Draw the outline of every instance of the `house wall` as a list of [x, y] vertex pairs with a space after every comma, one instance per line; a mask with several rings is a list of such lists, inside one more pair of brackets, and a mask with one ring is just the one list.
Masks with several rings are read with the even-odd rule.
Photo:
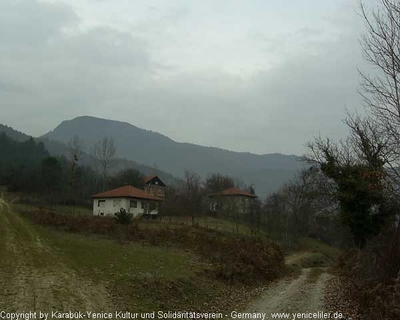
[[[106, 198], [102, 199], [94, 199], [93, 204], [93, 214], [101, 216], [114, 216], [116, 212], [120, 211], [121, 208], [125, 209], [128, 212], [132, 214], [134, 218], [137, 217], [145, 212], [147, 201], [139, 199], [127, 198]], [[131, 200], [138, 202], [137, 203], [137, 208], [130, 207]], [[149, 214], [158, 214], [158, 210], [156, 207], [153, 211], [149, 212]]]
[[235, 212], [243, 214], [247, 214], [250, 210], [251, 204], [255, 199], [241, 196], [227, 196], [225, 197], [216, 197], [211, 199], [210, 204], [210, 211], [215, 212], [224, 212], [228, 214]]
[[[95, 215], [106, 216], [112, 215], [112, 216], [122, 208], [126, 210], [128, 213], [129, 209], [129, 203], [126, 198], [121, 198], [117, 199], [111, 198], [105, 198], [103, 199], [94, 199], [93, 204], [93, 214]], [[119, 200], [119, 203], [114, 203], [114, 200]], [[99, 204], [100, 201], [100, 206]]]
[[167, 189], [163, 186], [154, 184], [146, 184], [144, 190], [145, 191], [151, 194], [160, 198], [165, 198], [165, 189]]

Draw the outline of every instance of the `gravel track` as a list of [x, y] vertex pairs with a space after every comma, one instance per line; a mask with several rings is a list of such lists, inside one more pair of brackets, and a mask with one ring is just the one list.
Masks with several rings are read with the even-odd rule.
[[326, 283], [330, 276], [324, 271], [317, 275], [317, 277], [311, 276], [312, 268], [305, 268], [297, 278], [288, 278], [275, 282], [269, 286], [261, 297], [248, 306], [246, 312], [256, 312], [267, 313], [267, 315], [278, 312], [296, 313], [301, 312], [316, 312], [325, 310], [324, 301], [324, 294]]

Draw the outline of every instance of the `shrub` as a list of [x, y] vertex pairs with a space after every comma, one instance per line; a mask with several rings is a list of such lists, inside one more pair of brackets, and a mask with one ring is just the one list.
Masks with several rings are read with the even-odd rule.
[[358, 302], [363, 318], [368, 319], [378, 319], [387, 320], [400, 319], [400, 235], [395, 228], [390, 227], [372, 241], [362, 250], [351, 250], [339, 257], [338, 266], [339, 271], [351, 285], [351, 294]]
[[115, 221], [119, 224], [125, 225], [129, 225], [131, 222], [133, 218], [132, 214], [128, 213], [124, 208], [121, 208], [119, 212], [116, 212], [114, 217]]

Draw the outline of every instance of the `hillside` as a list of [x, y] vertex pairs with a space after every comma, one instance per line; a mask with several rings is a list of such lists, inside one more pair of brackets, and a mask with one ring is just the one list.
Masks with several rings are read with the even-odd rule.
[[0, 124], [0, 134], [4, 132], [7, 136], [19, 142], [25, 141], [29, 139], [31, 137], [6, 125]]
[[208, 147], [187, 143], [179, 143], [161, 134], [139, 128], [128, 123], [85, 116], [63, 122], [54, 129], [42, 137], [66, 143], [76, 134], [85, 142], [86, 146], [90, 146], [105, 136], [114, 137], [117, 147], [118, 157], [145, 164], [151, 167], [155, 166], [178, 177], [182, 177], [185, 170], [195, 171], [204, 177], [212, 173], [226, 174], [239, 179], [248, 184], [254, 184], [258, 194], [262, 196], [277, 190], [299, 170], [305, 165], [300, 162], [298, 157], [293, 155], [271, 154], [258, 155], [244, 152], [235, 152], [213, 147]]
[[[114, 173], [124, 169], [132, 168], [137, 170], [145, 175], [156, 174], [160, 176], [162, 180], [166, 182], [169, 185], [177, 183], [180, 180], [168, 173], [150, 166], [143, 165], [131, 160], [117, 158], [115, 164], [111, 169], [111, 173]], [[48, 138], [35, 138], [35, 142], [43, 142], [45, 148], [49, 153], [50, 155], [57, 156], [61, 156], [70, 157], [70, 153], [67, 144], [60, 141], [56, 141]], [[20, 142], [28, 140], [30, 136], [26, 134], [16, 130], [11, 127], [4, 125], [0, 124], [0, 134], [4, 132], [7, 136], [13, 139]], [[89, 154], [85, 153], [83, 155], [81, 164], [93, 167], [95, 167], [94, 160]]]

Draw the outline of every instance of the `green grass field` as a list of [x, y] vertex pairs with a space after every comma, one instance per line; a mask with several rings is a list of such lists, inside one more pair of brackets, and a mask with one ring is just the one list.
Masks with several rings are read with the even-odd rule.
[[329, 267], [333, 265], [338, 257], [342, 253], [339, 249], [331, 246], [320, 241], [319, 240], [307, 237], [303, 237], [298, 239], [298, 246], [296, 250], [289, 251], [285, 261], [287, 265], [291, 266], [295, 269], [310, 268]]
[[39, 233], [50, 245], [63, 255], [66, 262], [71, 267], [79, 271], [84, 277], [88, 277], [95, 281], [106, 281], [112, 294], [114, 303], [120, 308], [134, 307], [144, 311], [151, 311], [157, 308], [175, 308], [179, 306], [198, 307], [215, 298], [222, 298], [226, 289], [222, 283], [215, 283], [206, 278], [204, 273], [207, 266], [190, 253], [173, 248], [146, 246], [135, 243], [121, 245], [115, 241], [96, 236], [79, 235], [57, 231], [42, 227], [36, 227]]
[[53, 206], [49, 206], [49, 209], [56, 211], [56, 212], [67, 213], [82, 215], [91, 215], [93, 214], [93, 210], [89, 208], [80, 206], [76, 206], [60, 205], [51, 205]]
[[[246, 302], [254, 288], [236, 284], [230, 284], [215, 278], [210, 264], [205, 262], [191, 250], [179, 248], [171, 245], [167, 246], [162, 245], [158, 246], [147, 245], [139, 242], [131, 242], [122, 244], [118, 241], [100, 235], [68, 233], [55, 228], [40, 226], [22, 217], [21, 219], [30, 231], [28, 233], [37, 235], [44, 247], [49, 248], [49, 253], [36, 247], [41, 253], [35, 259], [55, 268], [54, 261], [79, 274], [82, 279], [88, 279], [92, 283], [105, 283], [112, 302], [118, 310], [133, 310], [141, 311], [166, 310], [189, 310], [224, 311], [237, 307]], [[23, 211], [25, 216], [33, 206], [15, 204], [11, 207], [14, 212]], [[148, 227], [165, 228], [165, 223], [145, 222]], [[17, 233], [19, 226], [15, 224]], [[202, 233], [202, 230], [192, 229]], [[47, 255], [52, 258], [47, 259]]]
[[[221, 218], [206, 216], [202, 216], [200, 217], [195, 217], [193, 225], [219, 231], [233, 233], [241, 235], [251, 235], [250, 227], [242, 223], [236, 223], [230, 220]], [[193, 226], [192, 219], [190, 216], [161, 216], [157, 221], [140, 221], [140, 224], [144, 226], [153, 224], [155, 227], [159, 226], [180, 227]]]
[[299, 238], [298, 243], [298, 250], [303, 251], [319, 252], [320, 253], [332, 260], [336, 260], [341, 253], [341, 250], [337, 248], [333, 247], [318, 240], [312, 238], [306, 237], [302, 237], [304, 238]]

